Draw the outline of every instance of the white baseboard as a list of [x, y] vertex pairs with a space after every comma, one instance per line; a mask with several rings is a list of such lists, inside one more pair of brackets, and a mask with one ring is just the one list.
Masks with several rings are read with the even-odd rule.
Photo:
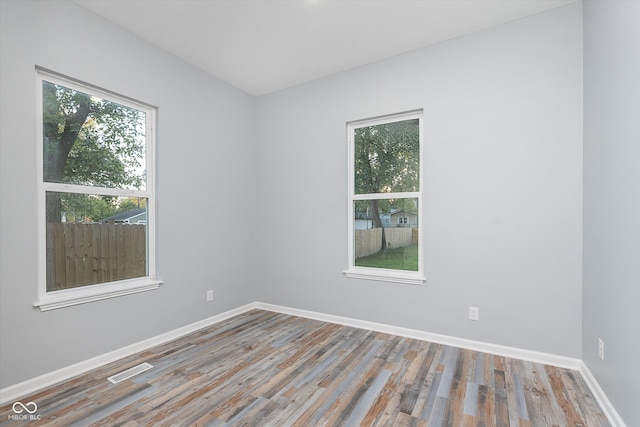
[[159, 335], [113, 351], [69, 366], [25, 381], [5, 388], [0, 389], [0, 405], [16, 401], [21, 397], [84, 373], [120, 359], [170, 341], [250, 310], [256, 308], [256, 302], [245, 305]]
[[339, 316], [265, 303], [253, 302], [208, 318], [87, 360], [25, 381], [0, 390], [0, 406], [19, 398], [117, 360], [178, 338], [253, 309], [259, 309], [364, 329], [462, 348], [564, 368], [578, 371], [582, 376], [611, 423], [615, 427], [627, 427], [586, 365], [582, 360], [540, 352], [471, 340], [390, 325]]
[[625, 423], [617, 412], [614, 407], [585, 363], [581, 360], [579, 371], [600, 406], [612, 425], [616, 427], [626, 427]]
[[499, 345], [438, 334], [413, 329], [343, 317], [310, 311], [257, 302], [256, 307], [260, 309], [303, 317], [333, 323], [390, 334], [462, 348], [487, 353], [534, 362], [579, 371], [582, 361], [578, 359], [518, 348]]
[[258, 302], [255, 308], [271, 311], [364, 329], [432, 342], [477, 351], [568, 369], [574, 370], [579, 372], [601, 407], [613, 427], [626, 427], [626, 425], [615, 409], [586, 365], [581, 359], [570, 358], [562, 356], [471, 340], [389, 325], [338, 316]]

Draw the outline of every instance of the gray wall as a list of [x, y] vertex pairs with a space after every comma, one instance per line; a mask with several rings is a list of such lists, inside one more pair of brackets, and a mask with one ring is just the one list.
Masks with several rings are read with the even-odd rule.
[[[258, 104], [260, 236], [264, 249], [258, 259], [260, 275], [256, 300], [505, 345], [580, 358], [581, 352], [582, 163], [582, 6], [578, 3], [258, 98]], [[341, 272], [347, 267], [347, 170], [346, 121], [424, 107], [425, 175], [425, 257], [427, 282], [424, 287], [345, 278]], [[471, 322], [466, 318], [469, 304], [480, 307], [480, 322]]]
[[[249, 290], [251, 272], [246, 263], [254, 257], [249, 242], [252, 235], [255, 170], [253, 150], [254, 138], [253, 127], [255, 100], [246, 94], [192, 67], [70, 2], [1, 0], [0, 5], [0, 68], [1, 113], [0, 138], [0, 186], [2, 200], [0, 210], [0, 387], [5, 387], [171, 330], [256, 300]], [[158, 154], [159, 274], [166, 282], [158, 290], [41, 313], [31, 306], [36, 296], [36, 203], [35, 64], [155, 105], [159, 108]], [[206, 289], [214, 289], [215, 302], [205, 303]], [[187, 211], [194, 221], [183, 221]], [[228, 214], [230, 208], [235, 214], [231, 220]]]
[[[637, 79], [638, 2], [585, 2], [584, 235], [583, 230], [582, 7], [579, 3], [255, 99], [230, 87], [69, 2], [24, 2], [1, 0], [0, 5], [0, 107], [0, 387], [5, 387], [256, 300], [584, 359], [627, 422], [638, 421], [633, 401], [638, 385], [638, 310], [633, 310], [638, 294], [639, 230], [638, 170]], [[158, 160], [159, 273], [166, 282], [159, 290], [42, 313], [30, 306], [35, 299], [36, 257], [35, 64], [159, 106]], [[417, 108], [425, 108], [425, 258], [428, 281], [423, 287], [344, 278], [346, 263], [346, 121]], [[606, 363], [596, 360], [595, 342], [599, 336], [606, 344]], [[187, 209], [202, 216], [192, 230], [182, 220]], [[480, 306], [480, 322], [467, 321], [467, 306]], [[228, 208], [245, 230], [218, 226], [229, 221]], [[204, 302], [205, 289], [214, 289], [215, 302]]]
[[[583, 359], [623, 418], [629, 426], [640, 426], [640, 412], [638, 408], [640, 393], [640, 311], [638, 307], [640, 294], [640, 1], [589, 1], [584, 2], [584, 83], [584, 244], [583, 289]], [[605, 361], [601, 362], [597, 357], [597, 338], [605, 342]]]

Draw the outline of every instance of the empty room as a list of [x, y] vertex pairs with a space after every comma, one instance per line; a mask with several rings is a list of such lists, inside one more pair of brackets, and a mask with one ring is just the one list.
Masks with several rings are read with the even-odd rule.
[[0, 426], [176, 425], [239, 426], [640, 426], [640, 175], [640, 0], [0, 0]]

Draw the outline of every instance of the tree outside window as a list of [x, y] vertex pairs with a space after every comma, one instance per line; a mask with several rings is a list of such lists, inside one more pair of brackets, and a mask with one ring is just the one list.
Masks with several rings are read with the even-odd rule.
[[[153, 189], [152, 180], [153, 164], [150, 160], [153, 109], [143, 104], [56, 75], [38, 72], [41, 89], [41, 125], [42, 179], [40, 187], [43, 200], [43, 216], [45, 293], [149, 277], [155, 274], [149, 263], [149, 230], [148, 211], [153, 202]], [[125, 216], [134, 210], [142, 220], [137, 223], [108, 221], [108, 217]]]
[[350, 205], [349, 213], [350, 237], [350, 272], [357, 272], [360, 267], [368, 269], [366, 274], [377, 274], [370, 269], [385, 270], [384, 276], [394, 275], [394, 271], [422, 273], [419, 221], [421, 213], [421, 113], [417, 112], [349, 123]]

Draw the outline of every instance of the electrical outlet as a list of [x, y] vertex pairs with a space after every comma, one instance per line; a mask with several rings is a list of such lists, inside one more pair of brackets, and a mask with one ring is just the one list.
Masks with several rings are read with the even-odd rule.
[[470, 306], [469, 309], [469, 320], [478, 321], [479, 319], [479, 308], [477, 307]]
[[207, 290], [206, 297], [206, 301], [213, 301], [213, 290]]
[[599, 338], [598, 341], [598, 356], [600, 359], [600, 360], [604, 362], [604, 344], [603, 340]]

